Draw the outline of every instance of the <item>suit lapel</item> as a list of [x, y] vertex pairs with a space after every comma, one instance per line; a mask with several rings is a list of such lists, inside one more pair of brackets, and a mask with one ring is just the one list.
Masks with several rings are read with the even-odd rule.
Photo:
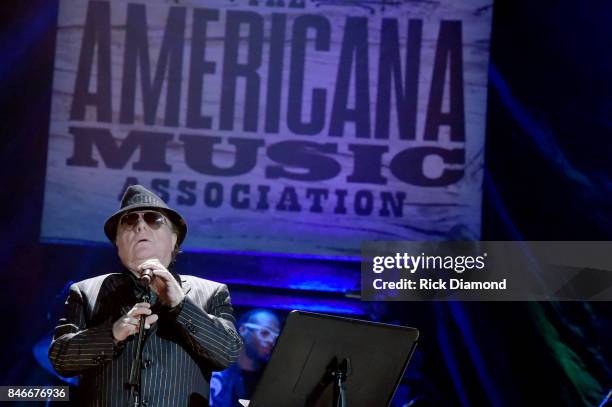
[[181, 279], [181, 284], [184, 294], [186, 295], [190, 292], [192, 288], [190, 283], [185, 279], [182, 276]]

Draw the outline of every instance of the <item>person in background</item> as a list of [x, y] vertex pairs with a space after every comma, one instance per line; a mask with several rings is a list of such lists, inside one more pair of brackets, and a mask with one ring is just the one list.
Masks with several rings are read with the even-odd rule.
[[256, 386], [269, 359], [279, 334], [280, 326], [279, 318], [273, 311], [265, 309], [253, 309], [243, 314], [236, 325], [243, 340], [244, 345], [241, 351], [238, 361], [223, 372], [215, 372], [211, 380], [210, 405], [214, 407], [240, 407], [239, 399], [251, 399]]

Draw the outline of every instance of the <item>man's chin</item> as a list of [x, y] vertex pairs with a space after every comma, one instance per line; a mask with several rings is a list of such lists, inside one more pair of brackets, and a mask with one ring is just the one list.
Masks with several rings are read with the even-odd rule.
[[156, 258], [155, 254], [150, 250], [140, 250], [134, 252], [129, 261], [129, 265], [125, 265], [131, 270], [138, 273], [140, 273], [139, 266], [146, 261]]
[[132, 257], [134, 261], [140, 261], [139, 264], [145, 261], [159, 257], [155, 250], [148, 244], [138, 244], [134, 249]]

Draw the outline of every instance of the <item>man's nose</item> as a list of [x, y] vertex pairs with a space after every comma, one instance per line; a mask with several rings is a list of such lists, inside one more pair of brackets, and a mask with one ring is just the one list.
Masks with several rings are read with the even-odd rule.
[[144, 220], [143, 216], [139, 216], [135, 226], [134, 225], [134, 230], [137, 232], [139, 232], [145, 228], [148, 228], [148, 226], [146, 222]]

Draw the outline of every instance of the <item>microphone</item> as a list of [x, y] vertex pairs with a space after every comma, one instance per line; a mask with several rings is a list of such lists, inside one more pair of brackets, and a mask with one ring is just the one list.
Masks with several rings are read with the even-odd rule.
[[149, 286], [154, 276], [153, 273], [153, 269], [149, 268], [148, 268], [141, 270], [139, 279], [145, 286]]

